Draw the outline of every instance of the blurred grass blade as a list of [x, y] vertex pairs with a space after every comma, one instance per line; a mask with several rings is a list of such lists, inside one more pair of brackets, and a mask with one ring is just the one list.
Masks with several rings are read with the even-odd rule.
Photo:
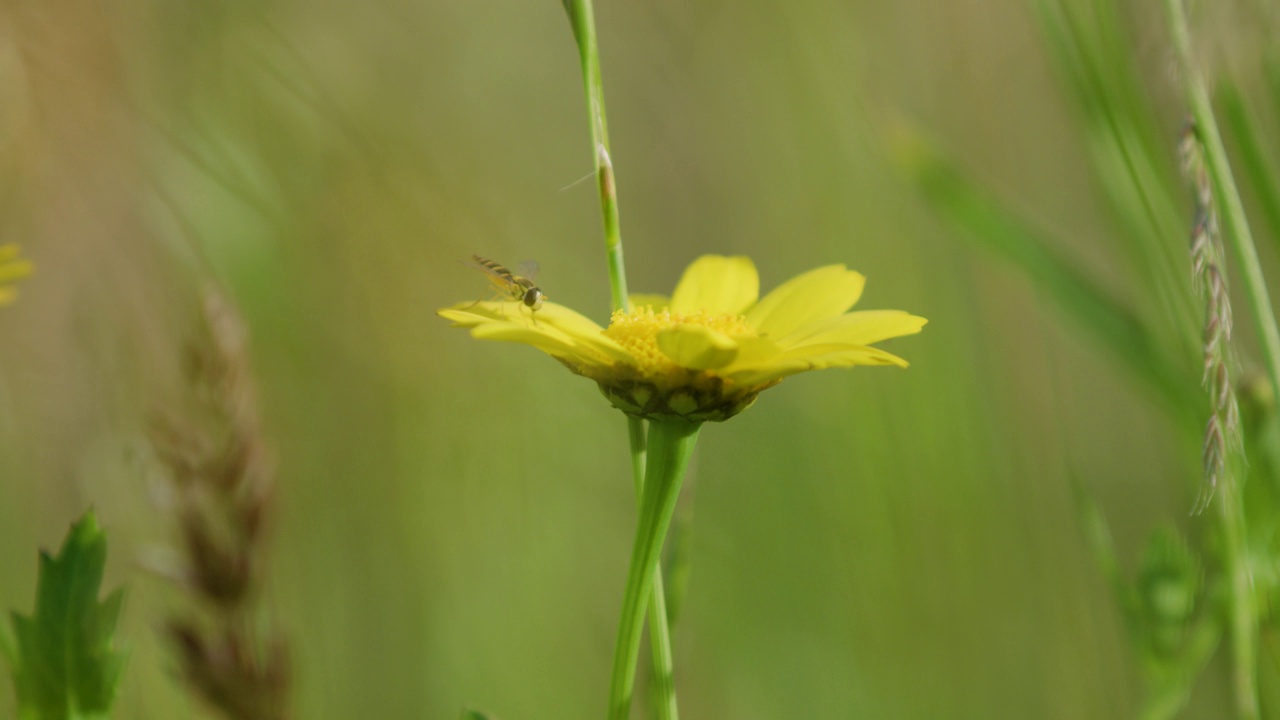
[[1216, 652], [1222, 636], [1220, 625], [1212, 619], [1204, 619], [1192, 628], [1181, 656], [1176, 664], [1163, 670], [1159, 677], [1148, 677], [1149, 690], [1138, 717], [1144, 720], [1173, 720], [1180, 716], [1188, 703], [1196, 681]]
[[1073, 93], [1084, 126], [1086, 146], [1098, 182], [1116, 226], [1117, 248], [1126, 253], [1138, 288], [1134, 295], [1140, 317], [1162, 320], [1147, 328], [1162, 348], [1189, 358], [1197, 357], [1200, 344], [1200, 308], [1187, 282], [1188, 262], [1184, 243], [1175, 241], [1187, 235], [1189, 222], [1179, 201], [1182, 188], [1172, 162], [1173, 154], [1161, 120], [1154, 114], [1133, 59], [1132, 49], [1115, 3], [1104, 0], [1089, 3], [1038, 0], [1042, 30], [1062, 76]]
[[1262, 69], [1266, 88], [1270, 95], [1270, 106], [1273, 113], [1280, 113], [1280, 48], [1272, 47], [1264, 60]]
[[[1216, 616], [1207, 613], [1185, 629], [1182, 625], [1192, 619], [1186, 596], [1187, 588], [1178, 586], [1176, 581], [1198, 581], [1201, 572], [1189, 555], [1172, 563], [1193, 566], [1181, 574], [1170, 570], [1169, 562], [1152, 562], [1162, 560], [1164, 547], [1172, 543], [1185, 554], [1187, 549], [1172, 526], [1157, 531], [1149, 543], [1144, 563], [1143, 579], [1137, 589], [1127, 581], [1121, 567], [1109, 527], [1098, 505], [1075, 473], [1071, 471], [1070, 478], [1078, 521], [1088, 546], [1117, 600], [1130, 640], [1140, 657], [1146, 692], [1138, 717], [1144, 720], [1173, 720], [1185, 707], [1197, 678], [1213, 654], [1221, 637], [1221, 626]], [[1152, 610], [1184, 610], [1172, 618], [1152, 618]]]
[[1079, 326], [1122, 362], [1131, 374], [1146, 384], [1186, 427], [1198, 433], [1201, 414], [1191, 397], [1199, 395], [1197, 379], [1184, 376], [1151, 337], [1141, 321], [1016, 216], [965, 176], [957, 166], [923, 137], [909, 128], [899, 127], [893, 142], [898, 164], [925, 198], [958, 232], [978, 246], [1015, 264], [1048, 299], [1056, 309], [1075, 320]]
[[1255, 127], [1254, 120], [1246, 106], [1239, 88], [1231, 78], [1225, 74], [1214, 79], [1218, 86], [1218, 99], [1229, 134], [1236, 144], [1239, 152], [1236, 154], [1252, 188], [1263, 218], [1273, 240], [1280, 244], [1280, 185], [1277, 181], [1277, 169], [1270, 161], [1275, 156], [1263, 148], [1260, 136]]
[[98, 599], [106, 557], [106, 539], [91, 511], [71, 528], [56, 558], [41, 552], [35, 608], [31, 616], [11, 613], [16, 643], [13, 649], [13, 675], [21, 720], [84, 720], [107, 717], [115, 697], [125, 658], [114, 646], [114, 633], [122, 602], [122, 592], [118, 589], [99, 604]]
[[461, 716], [461, 720], [500, 720], [496, 717], [480, 711], [465, 708]]
[[1130, 631], [1135, 632], [1132, 623], [1134, 600], [1130, 589], [1123, 576], [1110, 531], [1102, 512], [1075, 472], [1070, 472], [1069, 476], [1073, 494], [1078, 522], [1087, 544], [1099, 568], [1114, 592]]

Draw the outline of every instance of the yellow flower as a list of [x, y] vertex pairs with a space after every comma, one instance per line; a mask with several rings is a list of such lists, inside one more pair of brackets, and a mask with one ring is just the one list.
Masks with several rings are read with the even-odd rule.
[[573, 372], [595, 381], [612, 404], [630, 415], [652, 420], [677, 417], [693, 422], [726, 420], [752, 404], [758, 393], [792, 374], [810, 370], [861, 365], [908, 365], [904, 359], [869, 345], [884, 339], [917, 333], [927, 321], [900, 310], [848, 311], [859, 298], [866, 278], [840, 265], [824, 266], [795, 277], [760, 299], [757, 270], [749, 258], [707, 255], [688, 266], [672, 296], [632, 296], [633, 310], [615, 312], [607, 329], [564, 306], [548, 302], [534, 315], [512, 302], [461, 303], [437, 313], [460, 327], [470, 328], [474, 338], [526, 343], [556, 358]]
[[19, 249], [17, 245], [12, 243], [0, 245], [0, 307], [12, 302], [18, 293], [12, 285], [13, 282], [31, 273], [34, 266], [28, 261], [19, 257]]

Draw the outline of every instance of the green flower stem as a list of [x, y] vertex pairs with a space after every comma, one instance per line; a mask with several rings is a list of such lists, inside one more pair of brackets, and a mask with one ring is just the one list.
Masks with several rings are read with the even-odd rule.
[[[653, 597], [661, 549], [672, 519], [687, 465], [696, 442], [700, 424], [681, 421], [650, 422], [647, 442], [648, 457], [641, 503], [641, 511], [634, 544], [620, 623], [612, 677], [609, 720], [628, 720], [630, 712], [637, 659], [645, 617], [642, 604], [646, 596]], [[654, 616], [650, 623], [651, 635], [666, 634], [660, 628], [665, 625], [665, 618]], [[660, 683], [671, 679], [665, 678], [654, 678]], [[674, 706], [674, 693], [669, 696]]]
[[656, 716], [661, 720], [678, 720], [678, 712], [674, 681], [674, 665], [669, 624], [668, 626], [664, 584], [661, 565], [655, 566], [648, 611], [653, 673], [652, 682]]
[[563, 0], [579, 50], [586, 95], [594, 153], [594, 159], [603, 217], [613, 310], [630, 308], [629, 304], [619, 223], [616, 181], [610, 153], [593, 7], [591, 0]]
[[[614, 310], [630, 310], [620, 229], [616, 181], [610, 152], [592, 0], [562, 0], [579, 50], [594, 151], [595, 167], [602, 211], [611, 293], [611, 305]], [[660, 720], [677, 720], [673, 673], [673, 662], [660, 566], [655, 557], [653, 574], [650, 579], [649, 616], [652, 620], [650, 631], [657, 712]], [[645, 469], [645, 430], [643, 420], [628, 418], [632, 461], [637, 497], [643, 500]], [[635, 657], [633, 652], [626, 690], [629, 701], [634, 672]], [[615, 670], [615, 693], [618, 678]]]
[[644, 484], [646, 461], [646, 442], [645, 421], [629, 415], [627, 417], [632, 462], [633, 478], [636, 495], [638, 500], [642, 498], [642, 493]]
[[[673, 659], [662, 567], [660, 562], [656, 570], [650, 595], [648, 614], [650, 621], [650, 630], [655, 707], [658, 720], [677, 720], [678, 714], [674, 683]], [[643, 494], [646, 457], [645, 444], [645, 425], [643, 420], [628, 415], [628, 424], [632, 458], [634, 484], [638, 503], [643, 502]]]
[[[616, 180], [610, 152], [593, 6], [591, 0], [563, 0], [579, 52], [593, 145], [593, 153], [603, 221], [613, 310], [630, 310], [630, 302], [628, 294], [620, 229]], [[648, 616], [652, 619], [651, 636], [655, 690], [658, 717], [662, 720], [677, 720], [673, 675], [673, 662], [660, 566], [655, 562], [655, 570], [651, 582]], [[643, 499], [645, 468], [645, 429], [643, 421], [628, 417], [631, 456], [637, 497]], [[634, 676], [634, 652], [629, 676]]]
[[[1229, 240], [1242, 270], [1245, 288], [1259, 336], [1268, 376], [1274, 389], [1280, 392], [1280, 335], [1248, 222], [1214, 115], [1206, 85], [1192, 58], [1189, 27], [1182, 0], [1165, 0], [1172, 39], [1186, 86], [1189, 106], [1203, 147], [1208, 172], [1221, 208]], [[1260, 717], [1258, 696], [1256, 639], [1259, 621], [1253, 595], [1253, 584], [1247, 556], [1245, 520], [1238, 482], [1238, 466], [1229, 468], [1222, 484], [1221, 519], [1224, 536], [1224, 562], [1230, 589], [1228, 613], [1233, 659], [1233, 683], [1238, 717], [1250, 720]]]

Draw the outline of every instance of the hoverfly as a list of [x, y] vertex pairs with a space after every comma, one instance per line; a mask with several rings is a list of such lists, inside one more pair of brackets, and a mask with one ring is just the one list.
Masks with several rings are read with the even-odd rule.
[[528, 278], [516, 274], [497, 262], [473, 254], [474, 267], [486, 274], [495, 287], [504, 298], [518, 302], [530, 309], [531, 313], [535, 312], [541, 308], [546, 297], [545, 293]]

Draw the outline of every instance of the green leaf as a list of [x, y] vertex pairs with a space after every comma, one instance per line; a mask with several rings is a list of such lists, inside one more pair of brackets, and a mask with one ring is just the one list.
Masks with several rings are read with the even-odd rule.
[[117, 689], [125, 657], [114, 648], [113, 637], [123, 597], [119, 588], [100, 603], [98, 599], [106, 556], [106, 540], [91, 510], [71, 528], [56, 559], [41, 551], [35, 610], [29, 617], [13, 612], [11, 618], [14, 632], [13, 677], [22, 720], [93, 720], [107, 717]]
[[461, 718], [464, 720], [497, 720], [497, 718], [476, 710], [468, 709], [464, 709]]

